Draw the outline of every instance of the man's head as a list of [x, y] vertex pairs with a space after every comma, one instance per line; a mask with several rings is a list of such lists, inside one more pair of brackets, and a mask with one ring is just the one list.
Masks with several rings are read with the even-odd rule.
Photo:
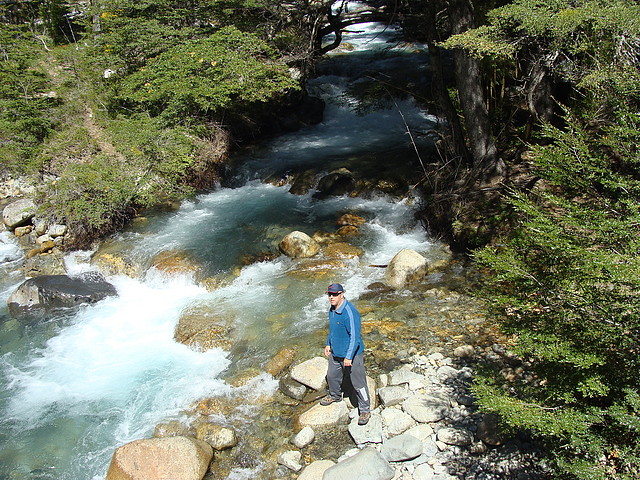
[[340, 284], [334, 283], [328, 286], [327, 292], [330, 303], [332, 307], [337, 307], [341, 305], [344, 300], [344, 287]]

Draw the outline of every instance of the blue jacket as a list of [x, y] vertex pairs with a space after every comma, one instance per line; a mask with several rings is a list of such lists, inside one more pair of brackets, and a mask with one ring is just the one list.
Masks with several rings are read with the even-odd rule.
[[359, 313], [355, 307], [350, 302], [345, 299], [343, 303], [336, 309], [331, 308], [329, 311], [329, 332], [326, 345], [331, 346], [332, 354], [336, 357], [352, 359], [358, 354], [364, 352], [364, 345], [361, 334], [361, 321]]

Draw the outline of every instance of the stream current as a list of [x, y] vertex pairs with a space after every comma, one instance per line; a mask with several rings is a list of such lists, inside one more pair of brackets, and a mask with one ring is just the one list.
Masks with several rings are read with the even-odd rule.
[[[359, 175], [383, 178], [420, 178], [419, 151], [426, 159], [433, 144], [427, 132], [437, 123], [408, 95], [381, 101], [390, 92], [383, 86], [376, 95], [353, 94], [370, 88], [370, 76], [382, 74], [391, 82], [396, 75], [424, 77], [428, 59], [423, 47], [396, 42], [396, 30], [377, 24], [366, 24], [344, 38], [346, 47], [323, 62], [308, 89], [327, 103], [323, 122], [274, 139], [238, 154], [228, 183], [183, 204], [175, 211], [149, 215], [107, 242], [142, 266], [159, 252], [180, 250], [200, 265], [203, 276], [219, 279], [220, 288], [208, 289], [189, 275], [166, 276], [151, 268], [135, 279], [121, 274], [106, 277], [117, 287], [118, 296], [90, 305], [27, 322], [11, 318], [5, 305], [9, 295], [24, 279], [19, 270], [23, 254], [7, 232], [0, 234], [0, 377], [0, 479], [104, 479], [114, 449], [128, 441], [151, 436], [157, 423], [185, 419], [185, 411], [200, 399], [214, 397], [241, 398], [229, 418], [222, 418], [246, 435], [259, 435], [251, 427], [264, 399], [276, 391], [277, 381], [261, 369], [282, 347], [297, 346], [303, 358], [322, 354], [326, 323], [326, 285], [335, 281], [346, 285], [347, 297], [363, 309], [363, 322], [406, 321], [409, 330], [422, 329], [432, 312], [447, 310], [436, 296], [404, 290], [385, 303], [365, 297], [369, 285], [383, 281], [384, 269], [373, 265], [386, 264], [401, 248], [415, 249], [433, 263], [447, 254], [414, 218], [420, 200], [408, 194], [401, 202], [381, 193], [358, 197], [314, 198], [313, 191], [301, 196], [289, 193], [290, 184], [263, 183], [266, 178], [285, 178], [289, 173], [312, 170], [321, 175], [344, 166]], [[283, 256], [243, 266], [244, 256], [277, 251], [277, 243], [292, 230], [336, 232], [336, 219], [346, 211], [364, 217], [367, 221], [349, 242], [365, 251], [359, 258], [342, 259], [337, 269], [301, 272], [297, 261]], [[180, 315], [193, 308], [206, 308], [225, 320], [229, 330], [227, 347], [199, 352], [173, 340]], [[89, 261], [92, 252], [74, 252], [65, 259], [69, 274], [95, 269]], [[255, 478], [262, 467], [251, 464], [229, 470], [227, 479]], [[233, 382], [229, 378], [251, 371], [248, 382]], [[429, 279], [435, 286], [447, 280], [435, 273]], [[435, 335], [421, 335], [420, 342], [438, 342]], [[464, 270], [453, 276], [464, 285]], [[283, 429], [292, 426], [285, 418]]]

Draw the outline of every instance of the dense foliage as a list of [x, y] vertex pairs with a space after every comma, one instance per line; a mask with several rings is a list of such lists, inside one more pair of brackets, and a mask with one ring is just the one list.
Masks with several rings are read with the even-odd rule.
[[102, 0], [74, 5], [53, 1], [14, 3], [1, 7], [0, 42], [0, 165], [4, 175], [31, 174], [37, 184], [44, 213], [73, 228], [79, 244], [119, 225], [138, 207], [154, 205], [173, 198], [181, 198], [199, 188], [211, 186], [216, 177], [215, 167], [223, 160], [230, 145], [221, 123], [249, 114], [258, 105], [276, 101], [301, 87], [285, 58], [288, 46], [281, 35], [267, 34], [273, 24], [284, 23], [270, 3], [247, 0], [188, 1], [158, 0], [135, 2], [120, 0]]
[[0, 166], [8, 170], [24, 171], [29, 169], [35, 152], [40, 144], [54, 131], [55, 123], [52, 113], [58, 101], [55, 97], [47, 94], [49, 85], [46, 72], [38, 62], [38, 56], [33, 54], [42, 45], [26, 26], [0, 25], [0, 45], [1, 49], [0, 64], [0, 144]]
[[[513, 382], [488, 375], [475, 388], [484, 409], [499, 413], [508, 427], [529, 431], [546, 443], [559, 477], [590, 479], [631, 479], [640, 476], [640, 381], [637, 372], [640, 360], [640, 265], [638, 260], [640, 213], [640, 159], [637, 141], [640, 131], [640, 8], [634, 1], [604, 1], [519, 0], [489, 13], [489, 24], [451, 39], [447, 45], [468, 49], [480, 57], [509, 58], [513, 65], [544, 64], [544, 73], [553, 82], [571, 82], [572, 92], [562, 110], [562, 121], [547, 123], [529, 139], [534, 171], [540, 179], [532, 191], [514, 191], [508, 201], [519, 220], [517, 228], [499, 245], [476, 252], [476, 259], [494, 274], [483, 292], [491, 311], [507, 333], [515, 335], [515, 350], [525, 362], [525, 375]], [[512, 69], [513, 83], [523, 82], [527, 69]]]

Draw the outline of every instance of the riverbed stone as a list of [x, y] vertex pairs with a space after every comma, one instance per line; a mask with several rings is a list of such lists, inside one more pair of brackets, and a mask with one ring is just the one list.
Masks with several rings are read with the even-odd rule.
[[453, 353], [454, 355], [455, 356], [459, 358], [464, 358], [471, 357], [475, 354], [474, 347], [471, 345], [462, 345], [455, 348]]
[[188, 436], [190, 432], [188, 427], [181, 422], [177, 420], [172, 420], [167, 422], [161, 423], [156, 425], [153, 436], [157, 437]]
[[344, 401], [339, 401], [326, 406], [316, 404], [299, 416], [298, 423], [302, 426], [308, 426], [312, 427], [338, 424], [345, 423], [349, 415], [348, 407]]
[[435, 480], [436, 478], [435, 473], [431, 465], [425, 463], [417, 466], [414, 471], [412, 475], [413, 480]]
[[25, 235], [27, 235], [33, 231], [33, 226], [29, 225], [25, 225], [27, 226], [16, 227], [13, 232], [16, 237], [21, 237]]
[[281, 377], [279, 381], [279, 388], [282, 393], [293, 399], [298, 400], [302, 400], [305, 396], [307, 391], [307, 387], [299, 382], [290, 377], [290, 375], [286, 375]]
[[295, 380], [315, 390], [319, 390], [324, 387], [328, 364], [327, 358], [317, 356], [294, 366], [291, 370], [291, 377]]
[[346, 479], [355, 480], [390, 480], [394, 478], [395, 472], [384, 457], [375, 448], [369, 447], [362, 450], [355, 455], [340, 462], [326, 470], [323, 476], [323, 480], [342, 480]]
[[320, 245], [308, 235], [306, 233], [299, 231], [293, 231], [287, 235], [280, 241], [279, 246], [280, 251], [289, 257], [294, 258], [307, 258], [316, 255], [320, 250]]
[[421, 281], [425, 276], [428, 270], [427, 260], [415, 250], [407, 249], [403, 249], [395, 255], [389, 264], [385, 272], [385, 280], [388, 285], [396, 289], [402, 288], [409, 284]]
[[410, 460], [419, 457], [423, 452], [423, 445], [421, 441], [413, 436], [406, 434], [395, 436], [383, 442], [380, 454], [388, 461], [395, 462]]
[[68, 229], [66, 225], [62, 224], [54, 224], [50, 226], [49, 227], [46, 233], [50, 236], [54, 238], [58, 237], [63, 236], [66, 234]]
[[383, 440], [383, 424], [381, 416], [373, 412], [368, 423], [365, 425], [358, 425], [358, 417], [356, 414], [351, 421], [348, 427], [349, 434], [357, 445], [361, 445], [371, 443], [380, 444]]
[[451, 378], [457, 378], [460, 373], [460, 371], [448, 365], [443, 365], [437, 369], [436, 375], [438, 379], [442, 381]]
[[299, 448], [303, 448], [307, 446], [313, 442], [315, 438], [315, 431], [309, 426], [304, 426], [291, 440], [292, 444]]
[[393, 371], [388, 374], [388, 383], [390, 386], [408, 384], [412, 381], [419, 381], [423, 382], [425, 379], [424, 375], [414, 372], [410, 370], [401, 368]]
[[105, 480], [201, 480], [207, 471], [213, 455], [213, 448], [205, 442], [193, 438], [181, 436], [156, 438], [137, 440], [124, 445], [115, 450]]
[[439, 392], [432, 392], [423, 394], [415, 394], [405, 400], [402, 405], [403, 410], [414, 418], [417, 422], [426, 423], [438, 422], [446, 417], [450, 414], [450, 401], [447, 395]]
[[473, 435], [469, 432], [465, 430], [457, 428], [447, 427], [443, 427], [438, 430], [437, 435], [437, 439], [442, 442], [448, 445], [465, 446], [470, 445], [473, 440]]
[[294, 450], [290, 450], [282, 453], [278, 455], [277, 460], [278, 464], [282, 465], [295, 472], [301, 471], [303, 467], [302, 460], [302, 455], [300, 451]]
[[388, 407], [400, 404], [409, 397], [411, 393], [406, 387], [402, 386], [389, 386], [380, 388], [377, 392], [380, 399], [381, 404], [386, 407]]
[[43, 218], [38, 216], [34, 216], [31, 220], [31, 222], [37, 235], [42, 235], [47, 232], [48, 226], [49, 226], [47, 220]]
[[215, 450], [221, 451], [222, 450], [233, 447], [238, 444], [238, 438], [236, 433], [233, 429], [217, 424], [206, 422], [202, 422], [196, 428], [196, 438], [206, 442]]
[[8, 300], [9, 309], [14, 315], [34, 309], [44, 309], [67, 308], [87, 303], [95, 303], [108, 297], [118, 295], [115, 287], [104, 279], [101, 275], [95, 272], [92, 272], [75, 277], [64, 275], [45, 275], [26, 280], [11, 294]]
[[289, 367], [295, 357], [297, 350], [295, 347], [284, 347], [275, 354], [269, 361], [265, 366], [265, 371], [271, 375], [275, 377], [281, 373], [285, 369]]
[[306, 466], [300, 475], [299, 474], [298, 480], [323, 480], [323, 476], [325, 471], [332, 466], [335, 465], [335, 462], [328, 460], [317, 460]]
[[36, 210], [36, 206], [32, 199], [19, 199], [4, 207], [2, 214], [3, 221], [7, 228], [12, 230], [17, 227], [25, 225], [35, 216]]
[[341, 226], [350, 225], [356, 226], [358, 227], [366, 223], [366, 219], [358, 215], [351, 213], [346, 213], [337, 218], [336, 224]]

